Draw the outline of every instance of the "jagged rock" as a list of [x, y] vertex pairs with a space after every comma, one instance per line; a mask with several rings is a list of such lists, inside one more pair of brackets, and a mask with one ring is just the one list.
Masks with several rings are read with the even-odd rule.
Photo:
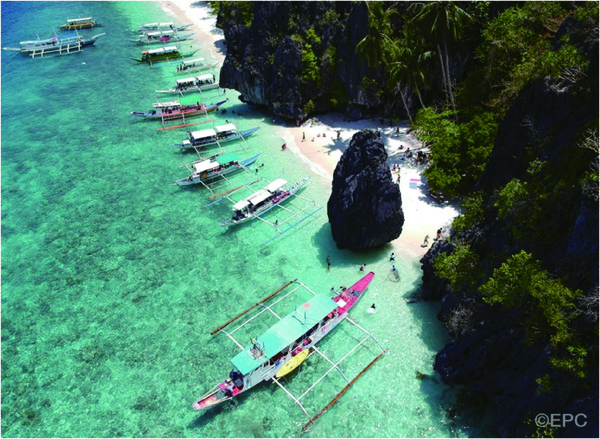
[[393, 182], [391, 173], [387, 163], [387, 153], [378, 133], [369, 130], [365, 130], [355, 134], [335, 169], [332, 186], [332, 192], [327, 207], [333, 238], [337, 244], [338, 248], [355, 250], [376, 247], [396, 239], [401, 234], [404, 218], [400, 191], [398, 185]]

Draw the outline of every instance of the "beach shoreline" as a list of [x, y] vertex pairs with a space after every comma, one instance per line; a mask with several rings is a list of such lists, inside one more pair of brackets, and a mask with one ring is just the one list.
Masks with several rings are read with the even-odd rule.
[[[453, 219], [460, 213], [456, 207], [447, 203], [439, 203], [428, 195], [428, 186], [423, 174], [424, 167], [405, 157], [406, 150], [418, 151], [423, 147], [414, 134], [410, 132], [408, 123], [404, 121], [400, 123], [378, 118], [349, 121], [340, 113], [328, 113], [307, 120], [294, 126], [280, 126], [275, 128], [275, 134], [282, 138], [290, 152], [294, 154], [315, 174], [324, 190], [330, 188], [336, 166], [355, 133], [361, 130], [368, 129], [380, 131], [388, 154], [388, 162], [390, 166], [397, 165], [399, 171], [393, 173], [392, 178], [397, 181], [398, 175], [405, 221], [401, 236], [390, 243], [392, 251], [397, 255], [420, 259], [434, 242], [437, 230], [442, 229], [442, 238], [448, 235]], [[205, 55], [208, 61], [224, 61], [226, 48], [222, 31], [216, 28], [216, 18], [212, 14], [207, 5], [196, 5], [190, 0], [177, 0], [173, 1], [160, 2], [162, 8], [183, 23], [191, 23], [195, 34], [191, 39], [206, 48]]]

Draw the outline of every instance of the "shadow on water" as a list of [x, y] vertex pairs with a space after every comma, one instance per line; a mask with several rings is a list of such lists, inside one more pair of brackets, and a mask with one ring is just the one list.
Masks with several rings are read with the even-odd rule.
[[393, 250], [393, 246], [389, 243], [385, 244], [373, 249], [355, 250], [339, 249], [332, 237], [330, 223], [326, 222], [316, 231], [312, 238], [314, 247], [318, 249], [318, 258], [326, 267], [327, 263], [326, 260], [329, 255], [332, 266], [345, 267], [359, 266], [366, 263], [366, 271], [369, 271], [369, 265], [381, 262], [382, 259], [387, 258]]

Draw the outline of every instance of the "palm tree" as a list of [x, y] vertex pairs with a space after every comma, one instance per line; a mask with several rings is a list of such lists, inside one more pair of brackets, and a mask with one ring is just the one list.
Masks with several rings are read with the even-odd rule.
[[368, 26], [368, 33], [357, 45], [355, 50], [362, 58], [366, 60], [369, 67], [376, 68], [388, 58], [393, 42], [391, 37], [392, 33], [391, 20], [397, 12], [392, 6], [384, 10], [384, 1], [370, 1], [365, 3], [369, 11]]
[[[453, 110], [455, 110], [455, 106], [453, 97], [449, 67], [449, 59], [447, 45], [448, 38], [454, 41], [459, 40], [466, 25], [472, 21], [472, 17], [466, 12], [451, 1], [434, 1], [424, 4], [420, 4], [420, 10], [413, 20], [419, 24], [423, 30], [425, 34], [429, 34], [434, 40], [437, 46], [441, 64], [445, 90], [450, 99]], [[443, 58], [440, 44], [443, 44], [445, 59]]]
[[403, 83], [416, 93], [422, 108], [425, 108], [419, 88], [427, 86], [424, 64], [431, 58], [432, 52], [425, 50], [423, 41], [413, 32], [406, 26], [402, 32], [402, 37], [394, 41], [393, 50], [390, 52], [392, 60], [388, 63], [387, 68], [389, 80], [395, 89], [399, 91], [410, 121], [412, 122], [412, 118], [405, 97]]

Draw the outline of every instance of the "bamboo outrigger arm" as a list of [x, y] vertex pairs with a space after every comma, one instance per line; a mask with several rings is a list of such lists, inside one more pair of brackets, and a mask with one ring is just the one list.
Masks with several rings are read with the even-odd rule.
[[382, 352], [363, 369], [358, 375], [351, 380], [349, 384], [344, 387], [330, 402], [302, 428], [302, 432], [306, 432], [313, 423], [317, 420], [343, 396], [343, 395], [362, 375], [365, 372], [381, 358], [384, 354], [388, 352], [388, 349], [386, 349]]
[[210, 334], [213, 335], [221, 330], [248, 312], [274, 296], [281, 291], [286, 288], [297, 280], [297, 279], [288, 282], [278, 289], [250, 307], [225, 323], [212, 331]]

